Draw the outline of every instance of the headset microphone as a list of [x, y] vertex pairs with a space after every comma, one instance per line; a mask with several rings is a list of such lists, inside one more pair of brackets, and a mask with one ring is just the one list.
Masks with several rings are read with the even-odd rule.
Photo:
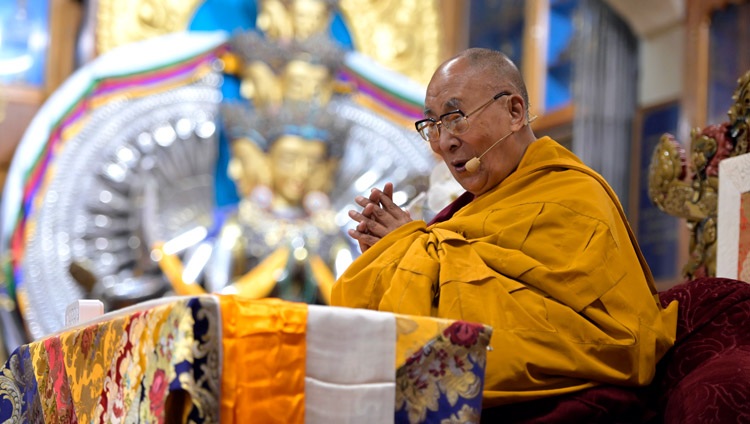
[[[479, 157], [475, 157], [466, 162], [465, 167], [466, 171], [470, 173], [474, 173], [478, 170], [481, 163], [481, 159], [487, 152], [493, 148], [499, 143], [514, 133], [516, 131], [512, 131], [507, 134], [499, 139], [483, 153]], [[532, 122], [536, 119], [536, 116], [532, 116], [524, 125], [525, 126]]]
[[480, 160], [485, 154], [499, 143], [514, 133], [516, 131], [512, 131], [507, 134], [499, 139], [483, 153], [479, 157], [475, 157], [466, 162], [465, 167], [469, 173], [473, 173], [477, 171], [480, 165]]

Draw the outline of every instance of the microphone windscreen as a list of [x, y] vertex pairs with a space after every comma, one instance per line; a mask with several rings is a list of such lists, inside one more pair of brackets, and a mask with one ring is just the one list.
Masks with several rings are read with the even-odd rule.
[[466, 170], [470, 173], [473, 173], [477, 171], [480, 165], [480, 159], [476, 157], [470, 159], [465, 165]]

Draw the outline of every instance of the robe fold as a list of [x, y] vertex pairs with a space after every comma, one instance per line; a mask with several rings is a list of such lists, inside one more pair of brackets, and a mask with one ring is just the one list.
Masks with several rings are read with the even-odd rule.
[[472, 200], [447, 220], [430, 225], [416, 220], [387, 235], [354, 261], [332, 288], [332, 304], [415, 315], [423, 315], [484, 323], [493, 327], [485, 382], [484, 407], [567, 393], [600, 384], [647, 385], [654, 376], [656, 363], [675, 342], [677, 302], [664, 309], [660, 307], [652, 276], [614, 192], [603, 178], [556, 142], [546, 136], [530, 144], [517, 169], [494, 189]]

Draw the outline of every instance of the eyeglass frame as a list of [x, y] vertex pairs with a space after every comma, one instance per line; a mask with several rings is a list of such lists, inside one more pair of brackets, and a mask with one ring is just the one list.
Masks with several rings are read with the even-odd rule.
[[[415, 122], [415, 127], [417, 131], [424, 140], [428, 142], [433, 142], [439, 140], [441, 134], [440, 126], [445, 127], [446, 131], [453, 135], [459, 135], [468, 131], [469, 127], [464, 131], [457, 134], [443, 124], [445, 117], [451, 115], [458, 114], [462, 117], [457, 119], [463, 118], [468, 123], [468, 118], [484, 109], [492, 103], [502, 97], [513, 94], [510, 92], [505, 91], [495, 94], [491, 99], [467, 114], [465, 114], [462, 110], [458, 109], [446, 113], [439, 116], [437, 121], [432, 118], [426, 118]], [[420, 129], [420, 124], [427, 122], [432, 122], [439, 133], [437, 139], [433, 140], [427, 139]]]

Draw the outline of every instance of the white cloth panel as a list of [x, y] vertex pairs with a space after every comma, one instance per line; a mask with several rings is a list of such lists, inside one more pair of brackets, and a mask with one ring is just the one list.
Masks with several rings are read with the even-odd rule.
[[310, 305], [308, 310], [305, 403], [305, 420], [306, 424], [327, 423], [392, 423], [394, 418], [395, 398], [395, 378], [396, 322], [393, 314], [359, 309]]
[[308, 310], [306, 375], [320, 381], [336, 384], [355, 384], [395, 382], [396, 322], [393, 314], [359, 309], [310, 305]]
[[[394, 422], [395, 400], [395, 383], [376, 383], [357, 385], [340, 385], [327, 383], [306, 377], [305, 382], [305, 424], [337, 424], [341, 423], [364, 424], [385, 424]], [[396, 374], [394, 369], [391, 374]]]

